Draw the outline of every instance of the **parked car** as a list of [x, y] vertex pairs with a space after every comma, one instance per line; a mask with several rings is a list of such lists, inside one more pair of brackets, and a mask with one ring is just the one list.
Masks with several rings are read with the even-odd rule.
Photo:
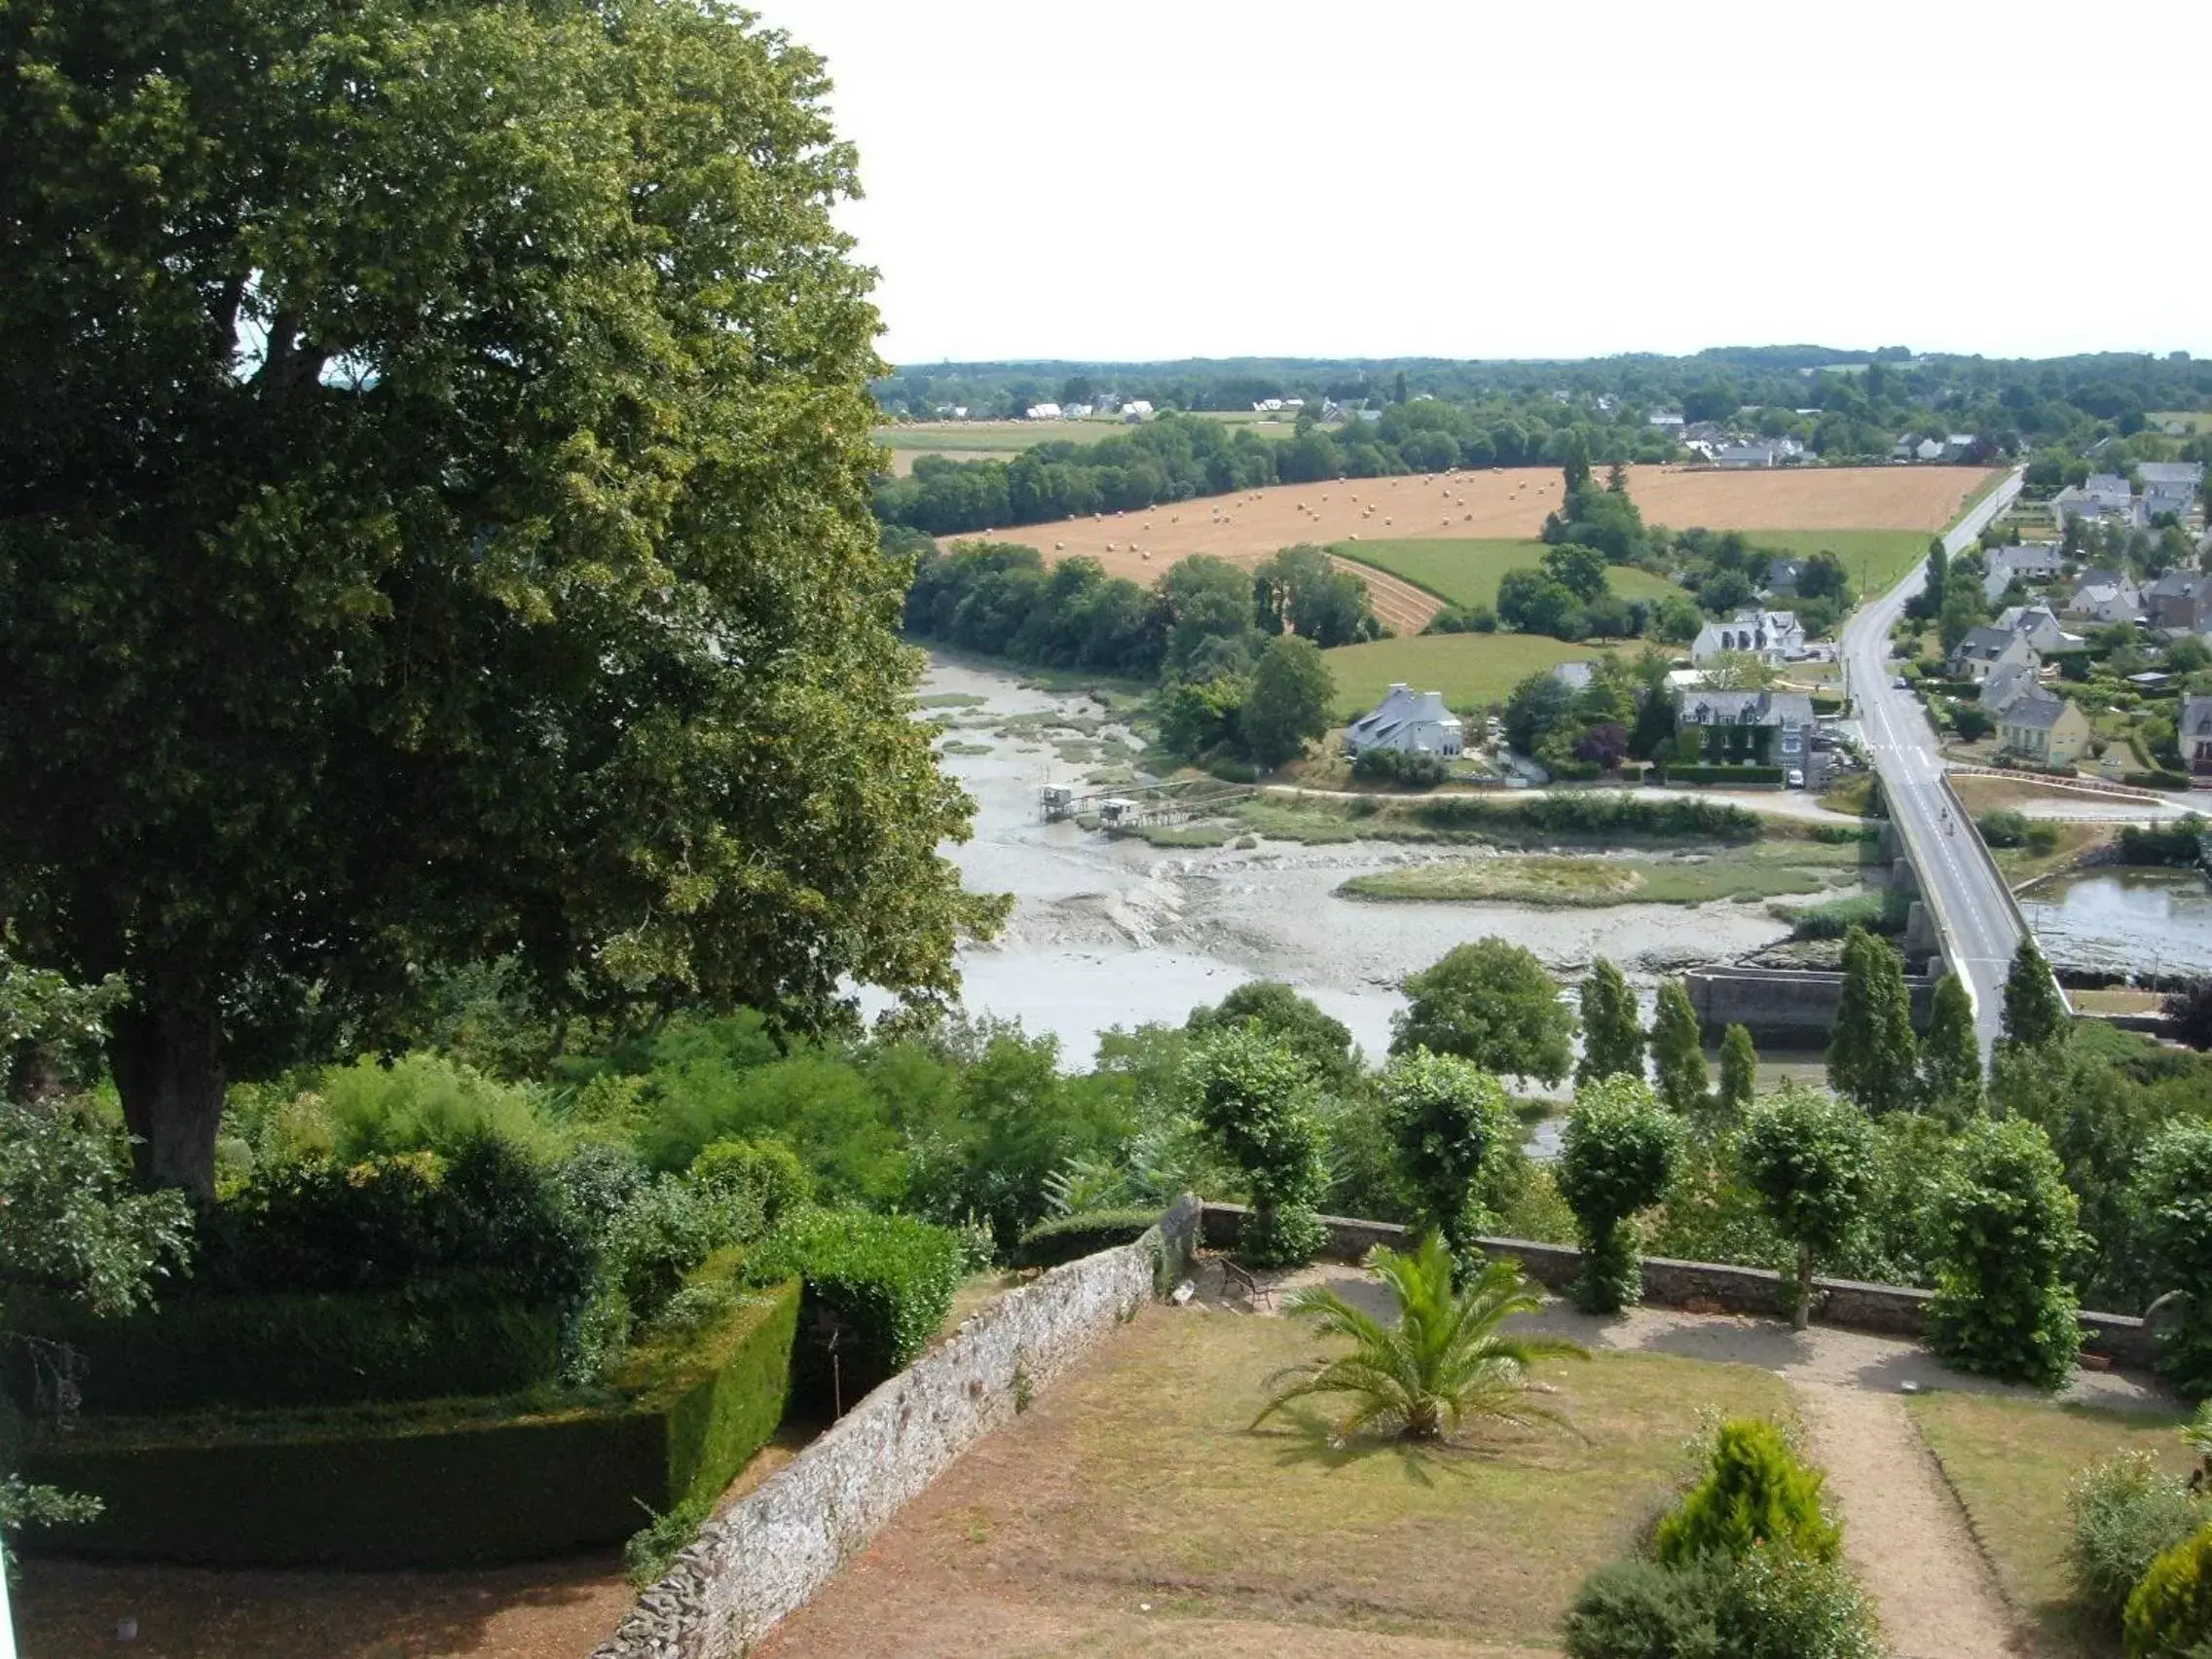
[[1787, 772], [1787, 784], [1788, 788], [1799, 789], [1805, 787], [1805, 775], [1801, 769], [1791, 768]]

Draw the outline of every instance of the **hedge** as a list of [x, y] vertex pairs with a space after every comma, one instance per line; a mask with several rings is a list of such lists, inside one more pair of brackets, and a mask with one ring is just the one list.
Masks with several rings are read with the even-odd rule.
[[1733, 803], [1677, 798], [1654, 798], [1620, 791], [1602, 790], [1549, 794], [1530, 799], [1480, 799], [1458, 796], [1422, 800], [1409, 814], [1419, 823], [1435, 830], [1533, 831], [1549, 837], [1585, 836], [1607, 840], [1633, 836], [1749, 842], [1758, 838], [1764, 827], [1758, 815]]
[[1015, 1266], [1049, 1268], [1135, 1241], [1159, 1220], [1157, 1213], [1151, 1210], [1120, 1209], [1066, 1216], [1038, 1224], [1022, 1235], [1014, 1256]]
[[2122, 774], [2122, 782], [2132, 787], [2176, 791], [2194, 788], [2194, 779], [2188, 774], [2161, 768], [2154, 771], [2129, 770]]
[[[552, 1380], [560, 1367], [560, 1311], [486, 1301], [457, 1301], [384, 1294], [187, 1297], [129, 1318], [100, 1320], [75, 1309], [22, 1298], [10, 1302], [6, 1323], [19, 1333], [64, 1342], [83, 1355], [81, 1409], [88, 1414], [147, 1416], [218, 1408], [262, 1409], [510, 1394]], [[8, 1393], [27, 1409], [33, 1382], [20, 1347], [9, 1349]]]
[[67, 1434], [42, 1429], [24, 1452], [27, 1478], [99, 1495], [105, 1507], [97, 1522], [38, 1531], [24, 1545], [70, 1556], [219, 1566], [440, 1567], [534, 1559], [621, 1543], [646, 1516], [702, 1493], [719, 1493], [775, 1430], [784, 1416], [800, 1294], [792, 1282], [743, 1304], [692, 1341], [643, 1350], [617, 1379], [626, 1396], [604, 1406], [529, 1412], [495, 1400], [310, 1416], [278, 1413], [82, 1423]]
[[1669, 765], [1664, 769], [1665, 781], [1672, 784], [1781, 785], [1784, 780], [1784, 768], [1760, 765]]
[[793, 1360], [794, 1396], [807, 1410], [841, 1410], [911, 1362], [941, 1327], [962, 1275], [962, 1247], [957, 1234], [913, 1218], [845, 1210], [811, 1210], [789, 1218], [755, 1248], [745, 1268], [755, 1281], [797, 1276], [805, 1286], [798, 1340]]

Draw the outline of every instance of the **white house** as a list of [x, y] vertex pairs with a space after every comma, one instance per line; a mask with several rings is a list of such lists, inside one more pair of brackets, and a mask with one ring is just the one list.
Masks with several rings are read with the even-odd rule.
[[1393, 683], [1382, 701], [1372, 711], [1349, 723], [1343, 737], [1346, 751], [1353, 756], [1373, 748], [1451, 757], [1462, 753], [1463, 731], [1461, 719], [1451, 713], [1438, 690], [1415, 694], [1406, 683]]
[[2204, 465], [2199, 462], [2141, 462], [2137, 469], [2143, 481], [2143, 506], [2146, 519], [2165, 512], [2179, 520], [2186, 519], [2194, 504], [2204, 477]]
[[1123, 403], [1122, 414], [1124, 421], [1133, 424], [1151, 418], [1154, 413], [1154, 407], [1148, 400], [1132, 399]]
[[1762, 609], [1742, 609], [1726, 620], [1706, 622], [1692, 645], [1692, 662], [1705, 664], [1723, 651], [1742, 651], [1756, 655], [1772, 666], [1806, 656], [1804, 628], [1793, 612]]
[[1993, 548], [1987, 554], [1988, 573], [1984, 581], [1984, 597], [1993, 603], [2017, 579], [2025, 583], [2047, 582], [2062, 574], [2065, 562], [2062, 550], [2057, 544], [2038, 542]]
[[2083, 572], [2067, 605], [2068, 614], [2093, 619], [2099, 623], [2141, 622], [2146, 614], [2141, 590], [2132, 578], [2121, 572], [2104, 569], [2092, 569]]
[[2115, 473], [2094, 473], [2081, 487], [2062, 490], [2050, 501], [2055, 520], [2062, 526], [2072, 518], [2088, 521], [2111, 520], [2139, 527], [2146, 520], [2126, 478]]
[[2040, 655], [2049, 655], [2081, 648], [2085, 643], [2083, 637], [2065, 631], [2046, 601], [2031, 605], [2010, 607], [1999, 615], [1993, 626], [2024, 636]]
[[1985, 682], [1997, 669], [2011, 665], [2024, 665], [2032, 670], [2041, 668], [2041, 658], [2025, 634], [1995, 626], [1981, 626], [1969, 631], [1946, 664], [1950, 679]]
[[1026, 418], [1033, 421], [1051, 421], [1062, 419], [1062, 411], [1057, 403], [1045, 402], [1027, 407]]

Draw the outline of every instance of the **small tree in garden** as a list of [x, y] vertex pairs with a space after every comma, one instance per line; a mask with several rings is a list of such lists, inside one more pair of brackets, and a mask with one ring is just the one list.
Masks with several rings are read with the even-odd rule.
[[1643, 1076], [1645, 1042], [1635, 995], [1618, 967], [1602, 956], [1595, 961], [1590, 977], [1581, 984], [1580, 995], [1584, 1047], [1575, 1074], [1578, 1083], [1617, 1075]]
[[2179, 1120], [2162, 1128], [2144, 1149], [2132, 1186], [2133, 1208], [2139, 1217], [2157, 1293], [2179, 1292], [2173, 1311], [2156, 1325], [2158, 1369], [2181, 1392], [2193, 1399], [2212, 1398], [2212, 1124]]
[[1392, 1059], [1379, 1082], [1384, 1117], [1406, 1177], [1419, 1199], [1424, 1220], [1441, 1235], [1456, 1258], [1465, 1264], [1472, 1252], [1472, 1241], [1487, 1220], [1475, 1197], [1475, 1185], [1489, 1161], [1511, 1143], [1516, 1124], [1508, 1100], [1496, 1079], [1467, 1061], [1420, 1050]]
[[1757, 1053], [1748, 1028], [1739, 1023], [1730, 1023], [1724, 1033], [1720, 1051], [1719, 1082], [1715, 1104], [1718, 1114], [1724, 1122], [1738, 1122], [1751, 1108], [1755, 1093]]
[[1710, 1077], [1698, 1019], [1681, 980], [1669, 978], [1659, 988], [1650, 1041], [1659, 1096], [1671, 1109], [1686, 1117], [1702, 1114], [1707, 1107]]
[[1929, 1029], [1920, 1045], [1919, 1091], [1923, 1108], [1956, 1121], [1973, 1115], [1981, 1107], [1983, 1076], [1971, 998], [1963, 981], [1955, 974], [1944, 974], [1935, 986]]
[[1488, 938], [1456, 947], [1428, 969], [1408, 977], [1404, 986], [1410, 1007], [1394, 1018], [1393, 1054], [1420, 1049], [1458, 1055], [1494, 1074], [1530, 1078], [1555, 1086], [1567, 1076], [1572, 1062], [1570, 1046], [1575, 1015], [1560, 999], [1558, 988], [1531, 952], [1496, 938]]
[[2061, 1386], [2076, 1367], [2081, 1342], [2076, 1298], [2064, 1272], [2081, 1244], [2076, 1195], [2064, 1184], [2061, 1165], [2043, 1128], [2023, 1119], [1971, 1124], [1935, 1204], [1940, 1253], [1936, 1289], [1927, 1316], [1927, 1339], [1938, 1354], [1962, 1369], [2047, 1388]]
[[1791, 1322], [1800, 1331], [1809, 1323], [1813, 1278], [1819, 1260], [1841, 1250], [1872, 1192], [1875, 1180], [1874, 1137], [1869, 1120], [1854, 1105], [1801, 1087], [1788, 1087], [1751, 1114], [1737, 1148], [1744, 1180], [1758, 1194], [1776, 1228], [1796, 1249], [1796, 1284]]
[[1916, 1047], [1901, 959], [1890, 943], [1856, 926], [1848, 932], [1843, 953], [1844, 986], [1826, 1060], [1829, 1085], [1876, 1116], [1911, 1105], [1916, 1074]]
[[1629, 1241], [1627, 1222], [1663, 1197], [1680, 1158], [1683, 1134], [1680, 1122], [1660, 1105], [1642, 1080], [1618, 1077], [1583, 1086], [1567, 1118], [1556, 1178], [1560, 1193], [1575, 1215], [1582, 1252], [1582, 1271], [1574, 1288], [1575, 1302], [1589, 1312], [1611, 1312], [1641, 1298], [1641, 1265]]
[[1664, 1566], [1681, 1567], [1714, 1556], [1741, 1558], [1756, 1548], [1828, 1563], [1840, 1556], [1841, 1530], [1826, 1513], [1821, 1495], [1825, 1476], [1799, 1459], [1773, 1423], [1751, 1418], [1721, 1422], [1714, 1437], [1706, 1476], [1659, 1525], [1654, 1539], [1654, 1556]]
[[2123, 1614], [2122, 1629], [2127, 1659], [2194, 1659], [2212, 1645], [2212, 1524], [2207, 1525], [2156, 1559], [2130, 1597]]
[[2048, 965], [2031, 938], [2023, 937], [2016, 950], [2006, 983], [2002, 1026], [2003, 1040], [2015, 1047], [2036, 1050], [2048, 1048], [2062, 1041], [2068, 1033], [2068, 1018], [2064, 1003]]
[[1279, 1382], [1253, 1427], [1296, 1400], [1320, 1395], [1348, 1395], [1352, 1408], [1332, 1426], [1332, 1440], [1341, 1443], [1361, 1432], [1381, 1431], [1402, 1439], [1441, 1440], [1471, 1419], [1487, 1419], [1523, 1427], [1561, 1420], [1553, 1409], [1530, 1398], [1529, 1372], [1535, 1360], [1553, 1357], [1588, 1358], [1587, 1351], [1567, 1339], [1500, 1331], [1505, 1318], [1542, 1306], [1527, 1280], [1508, 1263], [1492, 1263], [1455, 1291], [1455, 1260], [1437, 1235], [1429, 1234], [1409, 1253], [1378, 1247], [1369, 1262], [1396, 1305], [1398, 1319], [1386, 1324], [1322, 1286], [1295, 1292], [1285, 1303], [1286, 1312], [1312, 1318], [1324, 1334], [1347, 1338], [1354, 1344], [1351, 1354], [1322, 1359], [1276, 1374]]
[[1238, 1246], [1248, 1261], [1271, 1265], [1304, 1262], [1313, 1257], [1325, 1235], [1315, 1209], [1325, 1181], [1322, 1129], [1313, 1105], [1311, 1074], [1305, 1062], [1278, 1040], [1249, 1025], [1219, 1031], [1195, 1045], [1186, 1063], [1185, 1082], [1198, 1122], [1244, 1175], [1254, 1205]]

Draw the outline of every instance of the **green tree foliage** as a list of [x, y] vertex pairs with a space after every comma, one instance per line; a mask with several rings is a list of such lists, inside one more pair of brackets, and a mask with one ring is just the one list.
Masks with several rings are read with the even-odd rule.
[[1444, 1440], [1469, 1422], [1499, 1422], [1521, 1427], [1562, 1420], [1554, 1410], [1530, 1397], [1529, 1372], [1538, 1360], [1561, 1357], [1587, 1358], [1586, 1350], [1563, 1338], [1501, 1331], [1504, 1319], [1538, 1309], [1542, 1301], [1512, 1265], [1493, 1262], [1455, 1290], [1455, 1259], [1441, 1238], [1431, 1233], [1408, 1253], [1378, 1247], [1368, 1263], [1397, 1307], [1397, 1319], [1386, 1324], [1323, 1286], [1299, 1290], [1286, 1301], [1285, 1312], [1312, 1319], [1321, 1334], [1350, 1341], [1352, 1351], [1295, 1369], [1272, 1394], [1253, 1427], [1297, 1400], [1318, 1396], [1346, 1396], [1351, 1405], [1331, 1426], [1331, 1440], [1339, 1445], [1370, 1432], [1410, 1440]]
[[1605, 557], [1594, 548], [1566, 543], [1547, 548], [1542, 560], [1543, 572], [1553, 581], [1564, 587], [1584, 605], [1594, 604], [1608, 593], [1607, 567]]
[[1703, 1114], [1708, 1106], [1710, 1078], [1699, 1023], [1683, 983], [1677, 979], [1663, 980], [1658, 991], [1650, 1041], [1659, 1095], [1670, 1109], [1687, 1118]]
[[1239, 1247], [1248, 1260], [1269, 1265], [1309, 1260], [1324, 1238], [1314, 1208], [1325, 1180], [1320, 1124], [1313, 1106], [1311, 1070], [1286, 1044], [1250, 1024], [1217, 1030], [1191, 1046], [1184, 1084], [1195, 1119], [1243, 1175], [1254, 1206]]
[[1643, 1077], [1645, 1041], [1636, 997], [1617, 966], [1602, 956], [1596, 960], [1580, 990], [1583, 1052], [1575, 1072], [1577, 1083], [1617, 1075]]
[[1147, 680], [1159, 673], [1166, 644], [1167, 608], [1161, 592], [1108, 574], [1096, 559], [1072, 556], [1048, 569], [1036, 549], [1018, 545], [964, 543], [945, 554], [927, 540], [918, 552], [903, 613], [907, 632], [968, 650], [1058, 668], [1087, 670]]
[[1252, 1023], [1295, 1051], [1325, 1087], [1342, 1091], [1352, 1088], [1362, 1073], [1349, 1029], [1285, 982], [1254, 979], [1230, 992], [1218, 1005], [1196, 1007], [1187, 1018], [1184, 1029], [1195, 1039], [1213, 1031]]
[[1729, 1659], [1878, 1659], [1887, 1652], [1865, 1593], [1846, 1566], [1763, 1550], [1739, 1557], [1709, 1557], [1673, 1569], [1636, 1557], [1606, 1565], [1584, 1581], [1565, 1621], [1565, 1645], [1570, 1659], [1686, 1659], [1724, 1655]]
[[305, 1015], [387, 1013], [419, 962], [516, 953], [552, 1010], [650, 1011], [682, 998], [759, 1006], [799, 1030], [844, 1019], [855, 980], [929, 1003], [952, 994], [956, 942], [1002, 912], [964, 895], [939, 845], [966, 833], [971, 809], [908, 714], [917, 662], [893, 637], [903, 568], [883, 556], [867, 514], [875, 311], [831, 208], [854, 188], [854, 156], [828, 125], [821, 59], [737, 14], [680, 0], [598, 13], [584, 7], [224, 7], [37, 0], [7, 15], [14, 96], [0, 110], [10, 234], [0, 257], [0, 647], [12, 683], [1, 712], [0, 897], [29, 959], [88, 980], [121, 973], [132, 998], [113, 1025], [112, 1063], [146, 1175], [207, 1193], [227, 1074], [301, 1044]]
[[1934, 990], [1930, 1023], [1919, 1049], [1919, 1098], [1923, 1108], [1954, 1120], [1964, 1120], [1981, 1108], [1983, 1076], [1971, 998], [1963, 981], [1952, 973], [1939, 977]]
[[1461, 1056], [1487, 1072], [1559, 1084], [1569, 1072], [1575, 1016], [1561, 999], [1558, 988], [1531, 953], [1496, 938], [1487, 938], [1455, 948], [1429, 968], [1407, 977], [1404, 987], [1410, 1006], [1393, 1018], [1392, 1054], [1422, 1049]]
[[2081, 1343], [2076, 1298], [2065, 1273], [2080, 1245], [2077, 1198], [2063, 1182], [2061, 1166], [2045, 1132], [2033, 1123], [2009, 1120], [1971, 1124], [1936, 1200], [1942, 1259], [1927, 1319], [1928, 1340], [1936, 1352], [1959, 1368], [2049, 1389], [2063, 1385], [2075, 1369]]
[[1876, 1115], [1907, 1108], [1913, 1102], [1917, 1051], [1901, 959], [1889, 942], [1856, 926], [1847, 934], [1843, 954], [1844, 984], [1827, 1057], [1827, 1076], [1831, 1087]]
[[2123, 1613], [2122, 1630], [2127, 1659], [2192, 1659], [2212, 1643], [2212, 1523], [2157, 1557], [2130, 1597]]
[[1791, 1321], [1799, 1331], [1809, 1324], [1814, 1274], [1820, 1263], [1842, 1249], [1870, 1200], [1875, 1183], [1874, 1136], [1867, 1117], [1854, 1105], [1801, 1087], [1787, 1087], [1751, 1114], [1736, 1150], [1744, 1180], [1759, 1196], [1777, 1231], [1796, 1249], [1796, 1283]]
[[1835, 1562], [1841, 1551], [1841, 1530], [1825, 1512], [1822, 1497], [1823, 1474], [1798, 1459], [1774, 1424], [1753, 1418], [1723, 1421], [1716, 1431], [1705, 1478], [1660, 1523], [1654, 1537], [1654, 1556], [1662, 1565], [1680, 1567], [1714, 1555], [1740, 1558], [1761, 1549], [1820, 1562]]
[[1302, 754], [1308, 741], [1321, 737], [1328, 729], [1335, 693], [1334, 680], [1317, 646], [1309, 640], [1286, 636], [1271, 640], [1262, 651], [1238, 718], [1238, 733], [1246, 753], [1255, 763], [1270, 771]]
[[1559, 1191], [1575, 1215], [1583, 1265], [1574, 1288], [1576, 1303], [1590, 1312], [1612, 1312], [1641, 1299], [1641, 1268], [1626, 1228], [1631, 1218], [1660, 1200], [1672, 1181], [1681, 1155], [1683, 1138], [1679, 1121], [1659, 1104], [1642, 1080], [1618, 1077], [1581, 1087], [1567, 1121], [1556, 1176]]
[[1514, 686], [1505, 703], [1501, 721], [1509, 747], [1524, 755], [1532, 755], [1545, 737], [1567, 724], [1574, 713], [1574, 692], [1549, 670], [1529, 675]]
[[1254, 575], [1259, 624], [1269, 634], [1291, 632], [1326, 649], [1381, 637], [1365, 580], [1354, 572], [1334, 567], [1325, 548], [1303, 542], [1283, 549], [1257, 569]]
[[2150, 1283], [2157, 1294], [2180, 1292], [2175, 1308], [2156, 1326], [2159, 1370], [2180, 1392], [2193, 1399], [2212, 1398], [2212, 1124], [2184, 1119], [2165, 1125], [2145, 1146], [2130, 1192], [2131, 1208], [2140, 1219]]
[[1758, 1055], [1748, 1028], [1739, 1023], [1732, 1023], [1725, 1028], [1720, 1052], [1719, 1081], [1715, 1098], [1716, 1112], [1724, 1124], [1738, 1123], [1751, 1110], [1755, 1092]]
[[1170, 679], [1209, 678], [1226, 672], [1240, 675], [1249, 671], [1259, 639], [1251, 575], [1240, 567], [1207, 554], [1179, 561], [1160, 579], [1159, 588], [1167, 623], [1163, 667]]
[[1515, 1147], [1517, 1124], [1507, 1097], [1494, 1077], [1463, 1059], [1419, 1050], [1393, 1057], [1378, 1083], [1383, 1115], [1407, 1181], [1417, 1196], [1424, 1222], [1440, 1235], [1456, 1258], [1463, 1262], [1472, 1258], [1474, 1238], [1492, 1220], [1481, 1208], [1476, 1189], [1483, 1174]]
[[2047, 963], [2031, 938], [2023, 936], [2009, 971], [2005, 989], [2002, 1028], [2004, 1042], [2020, 1049], [2043, 1050], [2062, 1042], [2069, 1024], [2064, 1003]]

